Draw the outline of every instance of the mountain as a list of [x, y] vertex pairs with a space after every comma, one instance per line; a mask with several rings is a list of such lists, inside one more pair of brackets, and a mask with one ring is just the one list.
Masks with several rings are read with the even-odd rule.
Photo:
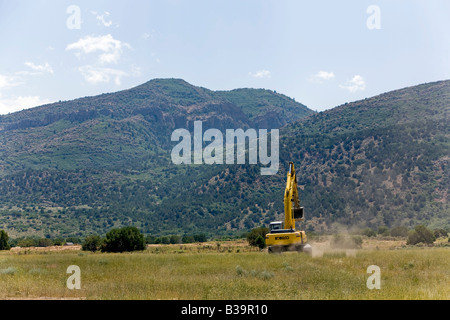
[[164, 229], [164, 219], [159, 220], [160, 209], [165, 210], [167, 202], [181, 191], [179, 179], [198, 179], [222, 168], [212, 167], [207, 170], [172, 165], [169, 153], [174, 146], [170, 136], [176, 128], [187, 128], [192, 131], [194, 120], [203, 120], [203, 129], [214, 128], [221, 130], [243, 128], [274, 129], [315, 113], [305, 106], [284, 95], [261, 89], [242, 89], [230, 91], [213, 91], [192, 85], [180, 79], [154, 79], [142, 85], [123, 91], [50, 104], [7, 115], [0, 116], [0, 209], [0, 227], [9, 230], [11, 235], [33, 234], [48, 235], [86, 234], [92, 232], [103, 232], [113, 226], [130, 223], [135, 223], [141, 226], [155, 226], [155, 230], [159, 232]]
[[[363, 228], [370, 227], [424, 224], [434, 227], [450, 227], [448, 196], [449, 178], [448, 163], [450, 154], [448, 116], [450, 101], [450, 81], [434, 82], [385, 93], [371, 98], [342, 105], [325, 112], [315, 113], [294, 100], [273, 91], [258, 89], [238, 89], [230, 91], [214, 91], [194, 86], [177, 79], [155, 79], [140, 86], [124, 91], [47, 105], [0, 117], [0, 229], [4, 229], [13, 237], [22, 235], [59, 236], [103, 234], [113, 227], [134, 224], [147, 234], [160, 235], [206, 233], [212, 235], [232, 234], [280, 219], [283, 212], [283, 195], [287, 163], [292, 160], [296, 166], [302, 204], [305, 208], [307, 230], [326, 231], [338, 226]], [[280, 129], [280, 171], [274, 176], [261, 176], [259, 165], [174, 165], [171, 160], [171, 150], [176, 145], [170, 138], [174, 128], [188, 128], [192, 133], [194, 120], [203, 120], [204, 128], [231, 129]]]
[[283, 125], [314, 113], [306, 107], [283, 95], [267, 90], [244, 89], [230, 92], [215, 92], [202, 88], [193, 86], [182, 80], [176, 79], [156, 79], [137, 87], [125, 91], [52, 104], [30, 109], [0, 117], [0, 177], [25, 169], [60, 169], [113, 168], [127, 166], [130, 162], [142, 164], [145, 160], [173, 147], [170, 138], [173, 131], [178, 128], [188, 128], [192, 130], [194, 120], [202, 120], [204, 129], [215, 128], [222, 130], [229, 128], [278, 128]]
[[383, 225], [391, 227], [398, 225], [412, 226], [421, 223], [435, 227], [450, 227], [450, 211], [448, 206], [449, 172], [449, 135], [450, 81], [440, 81], [389, 92], [369, 99], [346, 104], [286, 126], [283, 133], [284, 139], [280, 148], [286, 151], [283, 155], [284, 159], [297, 159], [300, 165], [299, 182], [303, 189], [304, 205], [309, 208], [311, 219], [319, 225], [326, 221], [328, 225], [334, 222], [349, 226], [350, 225], [377, 227]]
[[[248, 229], [282, 219], [286, 168], [289, 161], [293, 161], [296, 167], [302, 205], [305, 207], [306, 221], [303, 228], [321, 232], [341, 227], [362, 229], [368, 227], [376, 229], [381, 226], [393, 227], [401, 225], [412, 227], [418, 224], [424, 224], [434, 228], [450, 228], [450, 212], [448, 204], [449, 174], [449, 129], [450, 81], [440, 81], [397, 90], [368, 99], [346, 104], [299, 120], [281, 127], [280, 160], [283, 165], [277, 175], [268, 177], [261, 176], [257, 167], [247, 166], [231, 166], [212, 176], [185, 182], [188, 186], [182, 195], [172, 199], [172, 214], [185, 211], [186, 206], [199, 213], [200, 208], [214, 208], [205, 211], [206, 219], [195, 220], [209, 228], [215, 224], [208, 225], [212, 217], [216, 225], [228, 230]], [[195, 199], [186, 205], [183, 199]], [[182, 216], [175, 221], [183, 221]]]

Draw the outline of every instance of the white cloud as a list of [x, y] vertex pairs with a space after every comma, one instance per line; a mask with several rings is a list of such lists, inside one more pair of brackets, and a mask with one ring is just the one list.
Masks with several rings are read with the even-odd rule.
[[336, 77], [335, 76], [333, 72], [321, 71], [319, 71], [319, 72], [310, 78], [310, 82], [321, 83], [323, 83], [323, 81], [327, 81], [332, 80]]
[[352, 93], [354, 93], [358, 91], [364, 91], [366, 87], [365, 81], [363, 77], [359, 75], [355, 75], [351, 80], [347, 81], [345, 85], [340, 85], [339, 87], [343, 89], [345, 89]]
[[23, 82], [19, 80], [16, 76], [5, 75], [1, 75], [0, 73], [0, 89], [7, 89], [23, 84]]
[[95, 85], [101, 83], [109, 83], [113, 78], [116, 85], [121, 85], [121, 78], [124, 77], [129, 76], [129, 74], [123, 71], [115, 69], [99, 67], [88, 65], [81, 67], [78, 69], [84, 77], [87, 82]]
[[255, 78], [261, 78], [259, 79], [267, 78], [271, 78], [271, 72], [267, 70], [260, 70], [254, 73], [250, 72], [249, 71], [249, 75]]
[[47, 61], [44, 65], [37, 65], [32, 62], [25, 62], [25, 65], [32, 69], [33, 70], [39, 73], [48, 73], [52, 74], [54, 73], [52, 68]]
[[80, 57], [81, 53], [88, 54], [98, 52], [103, 52], [98, 57], [100, 64], [113, 63], [117, 63], [121, 56], [124, 48], [131, 49], [131, 46], [127, 43], [114, 39], [109, 33], [108, 35], [98, 36], [91, 36], [89, 35], [85, 37], [80, 39], [76, 42], [70, 44], [66, 47], [66, 51], [75, 50], [77, 55]]
[[51, 103], [51, 101], [47, 99], [43, 99], [38, 96], [22, 96], [11, 98], [3, 99], [0, 93], [0, 114], [5, 114], [14, 112], [46, 104]]

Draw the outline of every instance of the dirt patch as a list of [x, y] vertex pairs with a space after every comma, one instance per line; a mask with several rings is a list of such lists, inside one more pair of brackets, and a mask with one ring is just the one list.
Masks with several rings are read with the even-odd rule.
[[39, 247], [14, 247], [9, 250], [13, 253], [36, 252], [49, 252], [73, 251], [77, 251], [81, 250], [82, 247], [79, 245], [75, 245], [71, 246], [59, 246]]

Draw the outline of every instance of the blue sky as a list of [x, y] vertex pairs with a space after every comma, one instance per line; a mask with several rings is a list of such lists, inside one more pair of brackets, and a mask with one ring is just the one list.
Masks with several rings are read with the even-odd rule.
[[347, 0], [343, 1], [255, 0], [160, 0], [154, 1], [134, 0], [122, 1], [0, 0], [0, 115], [59, 100], [67, 100], [130, 88], [155, 78], [181, 78], [193, 84], [215, 90], [228, 90], [245, 87], [272, 89], [292, 97], [314, 110], [322, 111], [344, 103], [366, 98], [389, 91], [428, 82], [450, 79], [450, 2], [446, 0], [410, 1]]

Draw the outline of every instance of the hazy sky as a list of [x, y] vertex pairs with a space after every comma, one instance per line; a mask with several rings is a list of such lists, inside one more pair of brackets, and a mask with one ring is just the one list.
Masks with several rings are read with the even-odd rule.
[[450, 0], [406, 1], [351, 0], [338, 1], [226, 0], [186, 0], [124, 1], [0, 0], [0, 115], [58, 100], [67, 100], [130, 88], [155, 78], [181, 78], [193, 84], [215, 90], [226, 90], [243, 87], [268, 88], [287, 95], [315, 110], [325, 110], [344, 103], [361, 99], [408, 86], [450, 78]]

